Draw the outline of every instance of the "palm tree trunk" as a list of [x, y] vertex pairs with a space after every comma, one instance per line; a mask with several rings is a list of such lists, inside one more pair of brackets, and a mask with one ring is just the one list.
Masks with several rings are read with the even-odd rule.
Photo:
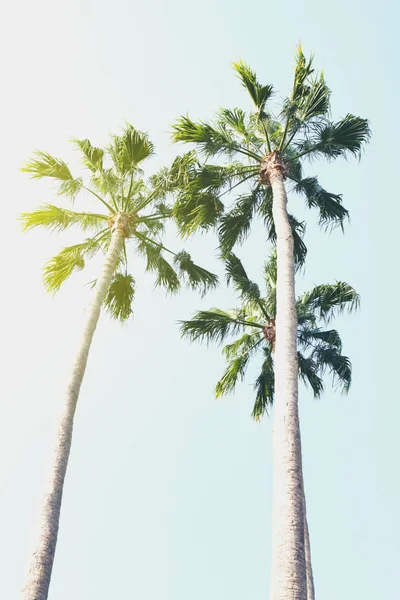
[[89, 309], [86, 323], [80, 345], [73, 368], [65, 399], [65, 408], [60, 421], [56, 438], [55, 450], [49, 491], [45, 497], [42, 511], [41, 530], [38, 546], [33, 556], [26, 584], [23, 591], [23, 600], [47, 600], [57, 541], [64, 483], [70, 452], [73, 428], [73, 422], [80, 389], [83, 380], [92, 339], [99, 319], [100, 311], [111, 281], [124, 240], [124, 233], [118, 219], [113, 228], [111, 242], [95, 287], [94, 297]]
[[293, 238], [287, 211], [287, 198], [281, 164], [274, 162], [271, 167], [268, 174], [273, 193], [273, 216], [277, 239], [277, 303], [275, 365], [275, 388], [273, 442], [272, 559], [270, 600], [307, 600], [306, 570], [304, 540], [304, 515], [301, 448], [298, 409], [297, 321], [295, 301]]
[[306, 573], [307, 595], [307, 600], [315, 600], [315, 594], [313, 574], [312, 568], [311, 557], [311, 553], [309, 533], [307, 517], [306, 501], [305, 496], [305, 492], [303, 492], [304, 518], [304, 535], [305, 551]]

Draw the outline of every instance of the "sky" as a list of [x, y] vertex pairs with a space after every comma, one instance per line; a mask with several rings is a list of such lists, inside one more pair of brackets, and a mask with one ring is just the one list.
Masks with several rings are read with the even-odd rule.
[[[63, 395], [91, 292], [86, 283], [96, 276], [97, 262], [72, 278], [54, 299], [43, 292], [41, 265], [62, 247], [80, 237], [72, 232], [61, 236], [38, 232], [23, 235], [16, 215], [56, 198], [50, 185], [30, 180], [18, 170], [36, 147], [63, 157], [79, 172], [76, 155], [68, 139], [87, 136], [96, 145], [106, 144], [110, 133], [119, 131], [125, 120], [148, 132], [157, 147], [157, 156], [147, 166], [147, 174], [170, 162], [182, 148], [170, 144], [171, 125], [180, 114], [208, 120], [220, 106], [251, 108], [230, 66], [241, 57], [255, 69], [261, 82], [274, 83], [277, 101], [285, 95], [291, 83], [294, 48], [301, 39], [306, 53], [312, 51], [333, 92], [333, 117], [339, 118], [350, 112], [370, 119], [373, 137], [361, 161], [306, 165], [307, 175], [318, 174], [324, 187], [341, 194], [352, 215], [350, 225], [329, 235], [318, 230], [314, 213], [305, 211], [299, 196], [288, 199], [291, 212], [308, 221], [306, 240], [309, 251], [306, 270], [296, 283], [299, 293], [318, 283], [345, 280], [361, 294], [361, 312], [335, 321], [353, 365], [353, 385], [347, 398], [328, 389], [322, 400], [314, 401], [306, 389], [300, 388], [300, 410], [307, 503], [317, 598], [325, 600], [399, 600], [400, 526], [398, 344], [397, 299], [400, 291], [397, 274], [399, 203], [393, 177], [397, 170], [397, 141], [391, 115], [398, 111], [400, 89], [396, 54], [399, 10], [393, 1], [316, 2], [204, 1], [193, 6], [182, 0], [136, 2], [17, 0], [3, 9], [1, 122], [2, 212], [1, 259], [2, 377], [0, 436], [0, 598], [18, 599], [38, 533], [40, 508], [50, 467], [57, 420], [63, 405]], [[236, 298], [224, 285], [203, 299], [189, 290], [171, 298], [156, 289], [139, 256], [131, 255], [131, 268], [138, 282], [133, 321], [123, 327], [102, 315], [94, 341], [77, 411], [50, 600], [106, 600], [110, 598], [182, 600], [261, 599], [268, 598], [271, 524], [271, 420], [251, 421], [253, 368], [232, 398], [214, 400], [213, 388], [225, 365], [218, 348], [191, 345], [181, 340], [177, 322], [200, 308], [235, 306]], [[170, 230], [167, 240], [174, 249], [186, 248], [198, 262], [222, 275], [213, 234], [182, 241]], [[269, 251], [261, 227], [256, 226], [249, 242], [236, 251], [255, 280]]]

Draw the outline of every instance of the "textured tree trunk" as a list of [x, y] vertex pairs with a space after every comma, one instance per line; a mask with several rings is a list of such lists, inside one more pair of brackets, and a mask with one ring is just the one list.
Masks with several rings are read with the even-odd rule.
[[279, 156], [275, 155], [269, 159], [268, 177], [273, 191], [273, 217], [276, 231], [277, 261], [277, 305], [275, 361], [275, 387], [273, 441], [272, 565], [271, 572], [271, 589], [270, 600], [307, 600], [306, 567], [304, 540], [304, 514], [301, 446], [298, 411], [297, 319], [295, 300], [293, 238], [287, 212], [287, 200], [282, 165], [279, 161]]
[[309, 533], [307, 518], [307, 511], [306, 506], [305, 491], [303, 492], [304, 518], [304, 533], [305, 551], [306, 573], [307, 595], [307, 600], [315, 600], [315, 595], [313, 573], [312, 568], [311, 557], [311, 553]]
[[49, 491], [45, 497], [42, 511], [41, 532], [37, 548], [33, 555], [26, 584], [23, 591], [23, 600], [47, 600], [57, 541], [64, 482], [69, 458], [72, 438], [74, 416], [80, 389], [84, 375], [91, 343], [98, 321], [102, 305], [109, 287], [123, 243], [124, 237], [123, 228], [117, 219], [114, 225], [110, 245], [98, 279], [95, 288], [93, 300], [88, 310], [87, 319], [80, 345], [73, 368], [65, 399], [65, 408], [60, 420], [57, 435]]

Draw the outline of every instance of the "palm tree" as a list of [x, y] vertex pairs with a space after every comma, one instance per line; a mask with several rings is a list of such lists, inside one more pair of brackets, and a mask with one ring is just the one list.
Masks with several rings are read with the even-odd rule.
[[[78, 193], [85, 193], [93, 199], [103, 212], [77, 212], [49, 204], [21, 216], [25, 231], [40, 227], [60, 232], [76, 225], [83, 231], [90, 231], [90, 236], [81, 243], [64, 248], [44, 266], [44, 283], [48, 291], [55, 292], [73, 272], [84, 268], [85, 260], [99, 253], [104, 253], [104, 261], [94, 288], [93, 298], [87, 313], [86, 322], [66, 393], [64, 411], [58, 429], [50, 487], [44, 501], [40, 540], [32, 561], [24, 593], [25, 600], [47, 600], [57, 540], [63, 489], [71, 445], [74, 415], [92, 341], [102, 306], [114, 319], [124, 322], [130, 317], [135, 290], [135, 280], [128, 270], [128, 242], [146, 261], [146, 270], [155, 272], [157, 285], [162, 285], [170, 292], [175, 292], [181, 287], [181, 275], [191, 287], [205, 290], [216, 285], [216, 276], [195, 264], [187, 252], [174, 253], [163, 245], [160, 238], [165, 222], [171, 215], [171, 208], [162, 202], [162, 196], [157, 188], [148, 188], [142, 178], [141, 164], [155, 152], [147, 135], [127, 124], [120, 136], [112, 136], [110, 145], [103, 149], [92, 146], [89, 140], [74, 140], [88, 173], [88, 181], [74, 177], [65, 162], [44, 152], [36, 152], [34, 158], [22, 168], [34, 178], [50, 178], [58, 184], [58, 193], [74, 200]], [[173, 265], [165, 259], [165, 252], [173, 256]]]
[[[254, 384], [255, 396], [252, 417], [257, 421], [268, 412], [274, 401], [276, 380], [274, 360], [276, 340], [276, 322], [277, 304], [276, 299], [277, 265], [275, 251], [264, 269], [265, 295], [261, 294], [260, 287], [249, 278], [240, 260], [231, 252], [225, 259], [227, 279], [239, 294], [241, 303], [239, 308], [226, 311], [216, 308], [196, 313], [191, 320], [181, 322], [181, 333], [190, 340], [222, 343], [234, 334], [236, 339], [223, 347], [222, 351], [227, 361], [226, 370], [216, 385], [215, 394], [217, 398], [233, 392], [238, 382], [244, 379], [248, 365], [257, 355], [262, 357], [260, 373]], [[311, 390], [315, 398], [319, 398], [324, 390], [323, 375], [331, 375], [334, 385], [347, 393], [351, 383], [351, 364], [349, 359], [342, 354], [342, 343], [339, 333], [335, 330], [324, 328], [336, 315], [346, 309], [350, 312], [359, 306], [359, 297], [351, 286], [343, 282], [317, 286], [297, 299], [295, 306], [297, 315], [298, 376]], [[304, 507], [304, 520], [303, 524], [307, 582], [307, 600], [314, 600], [314, 591], [307, 520]]]
[[[266, 224], [268, 238], [277, 244], [277, 293], [275, 367], [275, 401], [273, 443], [273, 524], [271, 600], [306, 600], [306, 580], [303, 526], [304, 518], [301, 447], [298, 411], [298, 390], [297, 327], [294, 278], [296, 263], [304, 262], [305, 248], [298, 245], [304, 225], [288, 214], [286, 181], [290, 181], [294, 191], [304, 196], [307, 205], [319, 210], [319, 221], [322, 226], [342, 225], [349, 214], [342, 202], [341, 195], [325, 191], [315, 176], [303, 178], [302, 163], [305, 159], [324, 158], [330, 160], [351, 155], [360, 156], [363, 145], [370, 137], [368, 120], [349, 114], [337, 122], [330, 121], [330, 91], [323, 76], [313, 73], [312, 57], [307, 61], [300, 46], [297, 51], [293, 87], [275, 116], [270, 107], [273, 86], [259, 84], [255, 73], [243, 62], [234, 63], [234, 68], [241, 82], [250, 95], [254, 109], [248, 117], [242, 109], [221, 109], [215, 123], [195, 122], [188, 117], [181, 117], [173, 127], [173, 141], [193, 144], [206, 159], [202, 165], [193, 151], [181, 158], [175, 184], [180, 188], [174, 208], [175, 217], [183, 234], [187, 235], [198, 229], [217, 227], [222, 254], [226, 255], [249, 234], [253, 217], [260, 216]], [[250, 189], [238, 195], [232, 208], [224, 213], [224, 195], [246, 183]], [[226, 165], [220, 162], [210, 163], [210, 158], [228, 158]]]

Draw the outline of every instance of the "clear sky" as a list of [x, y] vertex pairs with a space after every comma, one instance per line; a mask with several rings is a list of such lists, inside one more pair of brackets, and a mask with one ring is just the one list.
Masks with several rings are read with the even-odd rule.
[[[351, 1], [323, 2], [208, 0], [193, 4], [180, 0], [135, 2], [16, 0], [4, 7], [0, 40], [2, 56], [1, 128], [2, 210], [1, 256], [2, 376], [0, 440], [0, 599], [17, 599], [38, 531], [39, 510], [49, 468], [56, 421], [91, 290], [83, 285], [93, 277], [97, 264], [71, 280], [54, 300], [44, 294], [40, 273], [43, 262], [75, 237], [73, 233], [58, 237], [39, 232], [23, 236], [15, 215], [55, 198], [48, 185], [31, 181], [17, 170], [36, 147], [77, 163], [69, 138], [86, 137], [100, 145], [128, 119], [136, 128], [148, 130], [158, 149], [149, 171], [169, 162], [178, 150], [170, 144], [168, 130], [179, 114], [208, 119], [219, 106], [248, 107], [248, 99], [232, 73], [231, 62], [242, 57], [256, 70], [261, 81], [275, 84], [279, 100], [291, 84], [294, 46], [302, 39], [305, 51], [314, 50], [333, 92], [333, 109], [336, 119], [349, 112], [370, 118], [374, 137], [362, 160], [309, 166], [307, 174], [317, 174], [328, 189], [342, 193], [353, 219], [344, 236], [338, 231], [329, 236], [318, 231], [314, 214], [305, 212], [298, 197], [290, 198], [290, 211], [309, 220], [306, 241], [310, 252], [305, 275], [298, 282], [298, 290], [339, 278], [352, 284], [362, 296], [362, 311], [354, 318], [343, 317], [336, 323], [354, 367], [354, 383], [348, 398], [329, 391], [318, 403], [302, 387], [300, 400], [307, 499], [317, 597], [324, 600], [399, 600], [400, 528], [398, 342], [398, 224], [400, 217], [398, 186], [392, 183], [397, 170], [397, 114], [400, 101], [397, 52], [399, 11], [394, 2]], [[202, 301], [193, 292], [167, 299], [153, 285], [138, 256], [131, 259], [138, 286], [134, 320], [124, 328], [103, 317], [96, 334], [78, 407], [50, 599], [59, 600], [159, 599], [168, 600], [261, 600], [268, 597], [271, 514], [271, 421], [251, 422], [253, 370], [233, 398], [215, 401], [212, 388], [224, 366], [218, 349], [193, 346], [181, 341], [176, 322], [202, 307], [236, 305], [233, 293], [223, 287]], [[203, 265], [222, 272], [215, 258], [216, 239], [211, 235], [183, 243], [170, 234], [169, 241], [177, 249], [184, 245]], [[256, 279], [268, 251], [261, 228], [256, 228], [249, 244], [237, 253]]]

